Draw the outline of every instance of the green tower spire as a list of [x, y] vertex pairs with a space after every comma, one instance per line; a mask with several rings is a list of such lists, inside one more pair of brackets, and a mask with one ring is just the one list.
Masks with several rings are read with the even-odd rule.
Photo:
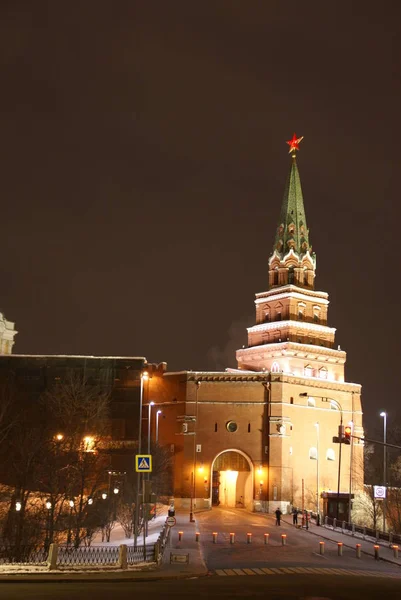
[[301, 258], [307, 251], [311, 252], [311, 248], [309, 244], [309, 232], [307, 226], [301, 184], [295, 154], [293, 154], [290, 171], [287, 178], [281, 210], [280, 217], [276, 233], [273, 251], [273, 253], [275, 249], [282, 259], [291, 249]]
[[276, 232], [273, 251], [269, 259], [269, 286], [274, 287], [291, 284], [301, 287], [313, 288], [316, 264], [316, 259], [309, 241], [309, 232], [307, 225], [300, 178], [296, 160], [296, 152], [303, 137], [297, 138], [294, 132], [292, 140], [288, 141], [291, 157], [291, 166], [287, 179], [281, 209], [280, 218]]

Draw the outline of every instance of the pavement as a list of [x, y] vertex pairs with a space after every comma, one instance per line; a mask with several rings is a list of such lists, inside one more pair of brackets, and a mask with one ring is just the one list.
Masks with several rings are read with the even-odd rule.
[[[379, 545], [379, 554], [380, 560], [401, 566], [401, 547], [398, 559], [394, 557], [394, 551], [388, 542], [381, 541], [377, 542], [371, 538], [363, 540], [363, 536], [359, 534], [352, 535], [352, 532], [342, 533], [341, 531], [335, 530], [327, 526], [318, 526], [312, 523], [307, 531], [306, 529], [301, 530], [307, 534], [316, 536], [322, 541], [335, 544], [342, 542], [344, 547], [355, 549], [356, 544], [361, 544], [361, 553], [374, 557], [375, 553], [374, 545]], [[292, 518], [285, 516], [282, 520], [292, 526]]]

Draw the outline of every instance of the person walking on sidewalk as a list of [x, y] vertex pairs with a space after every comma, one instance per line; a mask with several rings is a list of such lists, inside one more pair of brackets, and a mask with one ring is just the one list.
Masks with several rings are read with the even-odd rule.
[[298, 511], [296, 507], [294, 507], [292, 511], [293, 519], [293, 524], [296, 525], [298, 524]]
[[281, 524], [280, 522], [282, 513], [279, 506], [275, 512], [276, 518], [276, 525], [280, 526]]

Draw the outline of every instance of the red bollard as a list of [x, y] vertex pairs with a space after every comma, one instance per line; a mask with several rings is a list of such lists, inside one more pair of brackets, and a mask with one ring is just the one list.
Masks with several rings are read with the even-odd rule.
[[361, 558], [361, 544], [356, 544], [356, 556], [357, 558]]
[[380, 558], [379, 554], [379, 550], [380, 546], [378, 545], [374, 545], [374, 556], [375, 560], [379, 560]]
[[269, 544], [269, 533], [265, 533], [264, 536], [264, 544], [267, 545]]
[[252, 541], [252, 533], [247, 533], [247, 544], [250, 544]]
[[324, 555], [325, 547], [325, 542], [321, 541], [319, 543], [319, 551], [320, 555]]
[[213, 539], [213, 543], [216, 543], [217, 541], [217, 537], [218, 533], [217, 532], [213, 532], [212, 535]]
[[235, 540], [235, 533], [230, 533], [230, 544], [234, 544]]
[[181, 541], [182, 539], [183, 533], [184, 532], [180, 531], [178, 533], [178, 540]]
[[195, 541], [198, 542], [199, 542], [199, 540], [200, 532], [196, 532], [195, 535]]
[[398, 558], [398, 554], [399, 546], [397, 545], [393, 545], [392, 548], [393, 548], [393, 552], [394, 558]]
[[282, 543], [283, 546], [286, 545], [286, 536], [287, 538], [286, 534], [283, 534], [281, 535]]
[[338, 556], [342, 556], [343, 554], [343, 544], [342, 542], [338, 542]]

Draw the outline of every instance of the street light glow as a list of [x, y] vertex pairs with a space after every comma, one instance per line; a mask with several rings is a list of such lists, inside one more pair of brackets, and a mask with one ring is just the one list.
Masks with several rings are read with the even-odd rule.
[[381, 418], [382, 417], [384, 417], [388, 414], [387, 413], [383, 411], [383, 412], [380, 413]]
[[116, 487], [115, 489], [114, 487], [114, 491], [113, 489], [114, 494], [118, 494], [119, 493], [119, 489]]

